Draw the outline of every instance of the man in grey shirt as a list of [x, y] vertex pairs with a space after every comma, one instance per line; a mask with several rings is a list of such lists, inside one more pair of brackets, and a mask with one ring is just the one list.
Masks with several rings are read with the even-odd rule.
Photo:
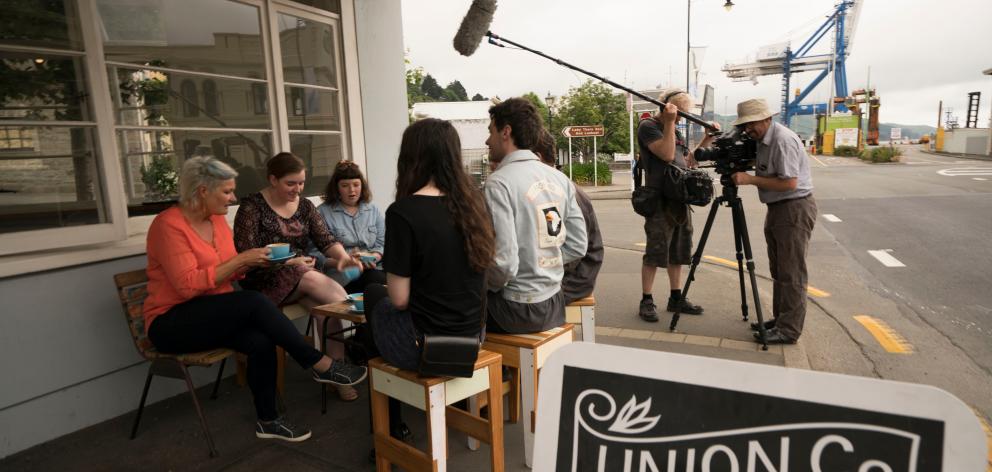
[[[801, 336], [806, 310], [807, 277], [806, 256], [809, 240], [816, 220], [817, 208], [812, 194], [813, 186], [806, 152], [798, 136], [786, 126], [772, 121], [772, 115], [764, 99], [753, 99], [737, 104], [738, 119], [732, 125], [743, 126], [746, 133], [758, 142], [755, 176], [741, 172], [731, 175], [736, 185], [756, 185], [760, 201], [769, 207], [764, 227], [773, 286], [773, 319], [766, 322], [768, 344], [792, 344]], [[759, 327], [752, 324], [753, 330]]]

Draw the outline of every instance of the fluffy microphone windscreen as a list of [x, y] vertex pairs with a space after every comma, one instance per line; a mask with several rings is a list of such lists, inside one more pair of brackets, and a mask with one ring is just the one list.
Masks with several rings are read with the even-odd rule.
[[453, 43], [455, 49], [461, 54], [465, 56], [469, 56], [473, 54], [480, 44], [492, 21], [496, 7], [496, 0], [474, 0], [454, 38]]

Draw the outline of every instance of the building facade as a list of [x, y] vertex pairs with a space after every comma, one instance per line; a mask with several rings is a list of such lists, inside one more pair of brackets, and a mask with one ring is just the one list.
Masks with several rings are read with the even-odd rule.
[[[114, 290], [112, 274], [144, 267], [144, 236], [153, 215], [175, 200], [178, 168], [191, 156], [214, 155], [238, 169], [238, 195], [259, 191], [265, 181], [264, 160], [278, 152], [291, 151], [307, 162], [307, 196], [320, 195], [337, 161], [354, 160], [366, 171], [377, 204], [384, 208], [392, 200], [396, 155], [407, 118], [400, 2], [389, 0], [17, 0], [4, 5], [5, 27], [0, 32], [0, 304], [0, 457], [135, 409], [146, 368], [133, 348]], [[183, 386], [164, 381], [151, 391], [152, 401], [179, 393]]]

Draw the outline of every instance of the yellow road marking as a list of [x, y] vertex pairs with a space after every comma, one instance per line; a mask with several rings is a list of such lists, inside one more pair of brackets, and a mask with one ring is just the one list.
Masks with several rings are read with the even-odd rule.
[[739, 268], [738, 267], [737, 262], [713, 256], [708, 255], [704, 255], [703, 258], [716, 263], [722, 265], [735, 269]]
[[[737, 269], [738, 267], [737, 262], [715, 256], [705, 255], [702, 257], [707, 260], [730, 268]], [[808, 294], [815, 297], [822, 298], [829, 297], [831, 293], [809, 286], [807, 288]]]
[[890, 353], [909, 354], [913, 353], [913, 346], [883, 321], [867, 315], [859, 315], [852, 317], [857, 321], [864, 326], [867, 331], [877, 340], [886, 351]]

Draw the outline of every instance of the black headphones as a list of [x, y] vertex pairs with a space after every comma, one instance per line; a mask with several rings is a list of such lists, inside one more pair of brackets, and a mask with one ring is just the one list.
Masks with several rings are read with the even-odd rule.
[[687, 93], [682, 90], [678, 89], [676, 89], [665, 94], [661, 100], [662, 103], [667, 104], [670, 99], [680, 94], [685, 93]]

